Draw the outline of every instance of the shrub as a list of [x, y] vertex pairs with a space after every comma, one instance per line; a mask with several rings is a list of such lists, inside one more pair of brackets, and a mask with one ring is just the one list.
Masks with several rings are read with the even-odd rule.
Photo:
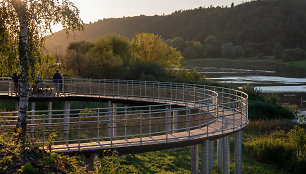
[[242, 90], [248, 94], [249, 96], [249, 118], [252, 119], [291, 119], [295, 118], [295, 116], [293, 112], [292, 112], [288, 109], [281, 106], [277, 104], [276, 99], [275, 97], [267, 97], [263, 96], [260, 90], [255, 90], [252, 86], [248, 85], [244, 86]]
[[[266, 137], [261, 137], [253, 138], [249, 141], [245, 141], [244, 146], [244, 151], [257, 160], [262, 162], [275, 164], [280, 167], [284, 168], [287, 172], [294, 173], [303, 173], [306, 169], [306, 164], [305, 149], [306, 145], [305, 140], [305, 129], [297, 126], [295, 126], [289, 133], [285, 133], [285, 131], [279, 131], [272, 133]], [[303, 149], [297, 148], [298, 146]]]

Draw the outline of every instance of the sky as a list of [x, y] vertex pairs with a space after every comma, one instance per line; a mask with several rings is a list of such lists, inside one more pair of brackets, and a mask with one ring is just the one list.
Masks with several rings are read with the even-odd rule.
[[[157, 15], [170, 14], [177, 10], [191, 9], [200, 7], [218, 6], [230, 6], [232, 2], [236, 5], [251, 0], [69, 0], [72, 2], [79, 8], [80, 12], [80, 16], [85, 23], [94, 22], [104, 18], [116, 18], [132, 16], [147, 15], [149, 16], [157, 14]], [[54, 26], [54, 31], [60, 30], [60, 26]]]

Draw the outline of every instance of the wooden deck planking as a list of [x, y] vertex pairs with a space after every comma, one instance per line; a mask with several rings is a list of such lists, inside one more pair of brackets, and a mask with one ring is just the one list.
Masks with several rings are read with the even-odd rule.
[[[222, 112], [223, 108], [218, 108], [219, 112], [219, 118], [214, 122], [208, 126], [208, 135], [207, 132], [207, 126], [206, 126], [188, 131], [160, 135], [149, 137], [136, 138], [115, 140], [113, 141], [104, 141], [80, 143], [76, 143], [56, 145], [52, 146], [52, 152], [59, 153], [71, 153], [99, 151], [103, 150], [114, 149], [118, 149], [130, 147], [135, 148], [141, 148], [141, 146], [153, 146], [157, 147], [169, 143], [180, 143], [188, 141], [201, 140], [209, 138], [210, 139], [214, 139], [214, 137], [222, 136], [222, 134], [229, 134], [243, 128], [244, 126], [233, 129], [233, 127], [240, 126], [241, 122], [241, 115], [240, 113], [229, 110]], [[188, 104], [182, 101], [177, 102], [173, 102], [170, 100], [164, 100], [148, 98], [128, 97], [121, 97], [90, 95], [86, 95], [69, 94], [65, 95], [62, 95], [56, 98], [74, 97], [95, 98], [100, 98], [114, 100], [129, 100], [145, 102], [152, 102], [162, 104], [168, 104], [189, 107], [200, 107], [201, 105]], [[210, 106], [208, 107], [204, 107], [205, 113], [209, 108], [209, 111], [216, 111], [216, 106]], [[8, 93], [0, 93], [0, 96], [8, 96]], [[243, 123], [247, 121], [247, 118], [242, 117], [242, 121]], [[222, 117], [224, 113], [223, 125], [222, 122]], [[224, 130], [222, 133], [222, 124]], [[37, 97], [32, 98], [39, 98], [39, 96], [35, 96]], [[168, 140], [165, 139], [168, 135]]]
[[[167, 143], [178, 143], [186, 141], [190, 141], [210, 138], [211, 140], [218, 136], [222, 136], [222, 118], [220, 117], [213, 123], [208, 126], [208, 135], [207, 132], [207, 126], [197, 129], [191, 130], [189, 139], [189, 131], [181, 132], [170, 134], [168, 134], [168, 142], [166, 139], [166, 134], [157, 136], [147, 137], [128, 139], [117, 140], [111, 141], [104, 141], [84, 143], [77, 143], [65, 145], [58, 145], [52, 146], [53, 152], [58, 153], [70, 153], [92, 151], [98, 151], [112, 149], [117, 149], [124, 148], [128, 147], [141, 148], [141, 146], [158, 146]], [[233, 116], [229, 117], [224, 117], [223, 124], [223, 130], [224, 128], [223, 134], [229, 134], [243, 128], [244, 126], [240, 127], [240, 122], [241, 118], [241, 114], [235, 114], [234, 118], [235, 122], [233, 120]], [[231, 111], [225, 111], [226, 115], [231, 115], [234, 113]], [[237, 125], [237, 128], [233, 129], [233, 124], [236, 128]], [[80, 145], [80, 149], [78, 148]]]

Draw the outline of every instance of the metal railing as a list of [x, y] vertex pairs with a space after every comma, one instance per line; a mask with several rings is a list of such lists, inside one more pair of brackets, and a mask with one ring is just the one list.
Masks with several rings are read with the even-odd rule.
[[[52, 80], [44, 80], [40, 82], [38, 91], [34, 91], [32, 87], [30, 95], [33, 97], [58, 97], [73, 96], [116, 99], [131, 100], [145, 102], [152, 102], [157, 104], [152, 105], [132, 106], [112, 106], [110, 105], [100, 108], [73, 109], [67, 108], [63, 110], [42, 110], [28, 111], [28, 126], [27, 135], [35, 140], [45, 148], [47, 139], [52, 132], [56, 132], [57, 136], [54, 142], [54, 150], [65, 151], [79, 151], [85, 148], [96, 147], [100, 144], [104, 148], [112, 148], [122, 146], [132, 146], [153, 143], [160, 143], [191, 140], [200, 136], [213, 136], [217, 134], [223, 134], [235, 131], [244, 128], [248, 123], [247, 113], [248, 99], [247, 94], [237, 90], [219, 87], [202, 85], [165, 82], [139, 81], [131, 80], [64, 79], [62, 83], [56, 84], [52, 83]], [[0, 132], [13, 132], [17, 119], [17, 111], [13, 112], [0, 112]], [[7, 81], [8, 85], [6, 93], [11, 96], [18, 96], [13, 89], [14, 85], [12, 81]]]

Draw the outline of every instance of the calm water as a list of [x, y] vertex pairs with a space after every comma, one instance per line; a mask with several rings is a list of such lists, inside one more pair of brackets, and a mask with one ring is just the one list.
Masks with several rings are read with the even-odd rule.
[[236, 84], [240, 86], [247, 84], [250, 84], [267, 95], [272, 94], [277, 96], [281, 104], [286, 104], [295, 105], [298, 107], [300, 115], [306, 115], [306, 77], [300, 77], [300, 75], [296, 75], [296, 78], [293, 72], [289, 77], [280, 76], [276, 71], [268, 71], [259, 69], [255, 70], [242, 69], [228, 68], [204, 67], [206, 68], [198, 68], [197, 71], [202, 74], [208, 79], [218, 82], [223, 83]]

